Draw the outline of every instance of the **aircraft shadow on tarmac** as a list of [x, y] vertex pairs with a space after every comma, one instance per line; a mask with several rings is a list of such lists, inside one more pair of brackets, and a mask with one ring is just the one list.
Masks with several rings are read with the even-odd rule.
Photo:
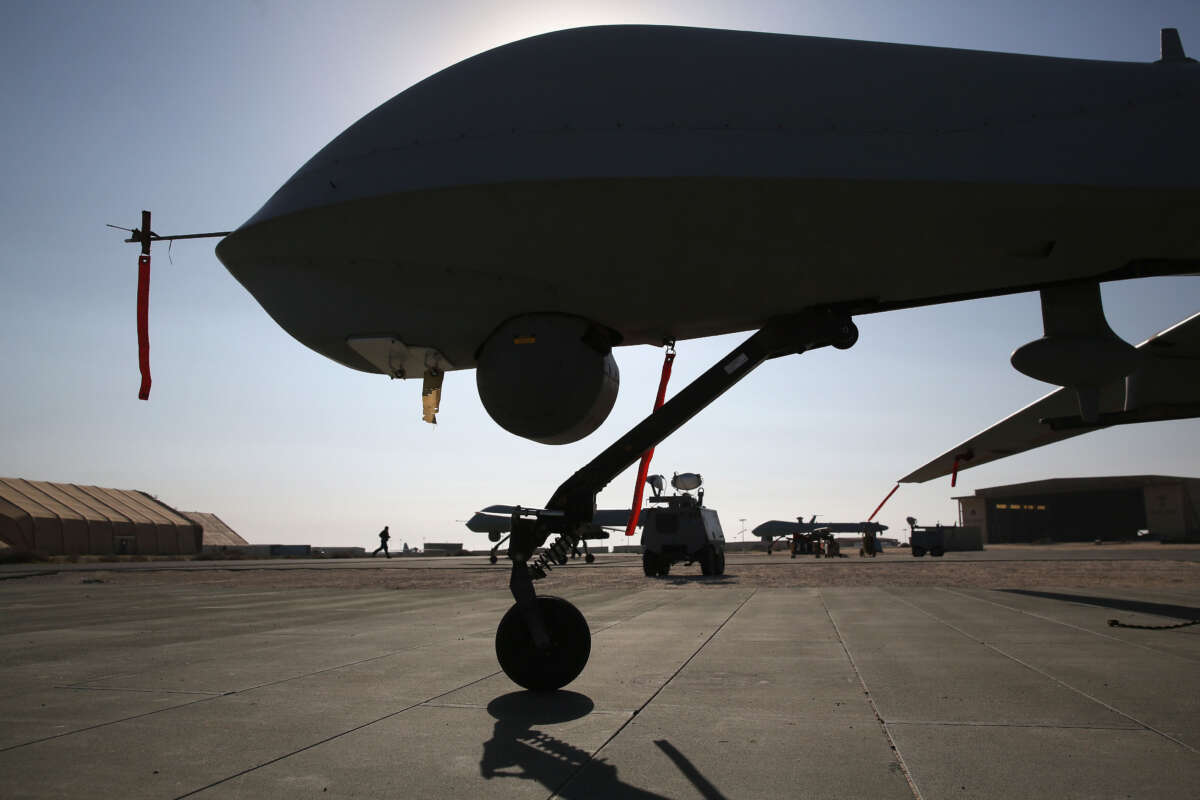
[[[631, 785], [620, 780], [615, 766], [561, 739], [538, 730], [534, 726], [558, 724], [584, 717], [594, 709], [593, 701], [584, 694], [560, 690], [550, 695], [530, 692], [514, 692], [495, 698], [486, 709], [496, 720], [492, 738], [484, 744], [480, 765], [481, 775], [488, 780], [505, 777], [537, 781], [557, 796], [565, 798], [590, 797], [618, 797], [636, 800], [666, 800], [663, 796]], [[684, 755], [665, 740], [656, 740], [656, 744], [707, 800], [726, 800]]]
[[706, 576], [698, 574], [689, 574], [671, 575], [657, 579], [664, 583], [675, 585], [681, 585], [694, 583], [698, 583], [706, 585], [733, 585], [737, 583], [737, 575], [732, 573], [718, 576]]
[[1118, 610], [1190, 620], [1200, 619], [1200, 608], [1168, 604], [1145, 602], [1133, 600], [1020, 589], [1002, 590], [1008, 593], [1110, 608]]

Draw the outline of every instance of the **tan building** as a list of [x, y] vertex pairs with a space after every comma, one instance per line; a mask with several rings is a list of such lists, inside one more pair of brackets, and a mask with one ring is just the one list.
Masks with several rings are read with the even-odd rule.
[[247, 546], [249, 543], [222, 520], [214, 514], [194, 511], [182, 511], [181, 514], [201, 526], [202, 530], [202, 543], [204, 547], [216, 547]]
[[14, 549], [43, 552], [49, 555], [116, 554], [169, 555], [199, 553], [202, 541], [202, 526], [145, 492], [0, 477], [0, 539]]
[[958, 496], [960, 525], [980, 527], [986, 543], [1052, 541], [1126, 540], [1145, 530], [1164, 541], [1200, 540], [1200, 479], [1174, 476], [1145, 475], [1080, 478], [1062, 478], [978, 489], [973, 496]]

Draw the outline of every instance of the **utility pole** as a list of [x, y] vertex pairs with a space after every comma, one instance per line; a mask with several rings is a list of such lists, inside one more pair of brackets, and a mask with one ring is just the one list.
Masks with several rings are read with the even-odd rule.
[[740, 537], [743, 547], [742, 546], [743, 553], [745, 550], [745, 528], [746, 518], [740, 518], [739, 520], [741, 524]]

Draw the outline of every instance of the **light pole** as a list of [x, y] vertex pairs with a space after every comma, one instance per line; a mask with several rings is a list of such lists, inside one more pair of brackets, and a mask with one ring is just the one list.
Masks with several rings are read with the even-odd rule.
[[741, 542], [743, 546], [742, 550], [745, 552], [745, 526], [746, 518], [740, 518], [739, 520], [741, 524], [740, 536]]

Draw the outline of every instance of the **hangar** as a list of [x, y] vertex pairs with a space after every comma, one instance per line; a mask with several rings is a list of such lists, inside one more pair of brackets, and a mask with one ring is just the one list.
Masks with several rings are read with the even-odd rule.
[[202, 544], [204, 548], [215, 547], [219, 548], [247, 546], [249, 543], [216, 515], [211, 513], [192, 511], [181, 511], [182, 515], [200, 525], [202, 529]]
[[114, 554], [169, 555], [199, 553], [202, 545], [202, 526], [145, 492], [11, 478], [0, 478], [0, 540], [17, 550], [37, 551], [51, 555]]
[[1125, 540], [1135, 538], [1141, 530], [1165, 541], [1200, 540], [1200, 478], [1145, 475], [1054, 479], [978, 489], [974, 495], [958, 497], [960, 524], [981, 527], [985, 543], [1018, 543], [1044, 540], [1061, 541]]

